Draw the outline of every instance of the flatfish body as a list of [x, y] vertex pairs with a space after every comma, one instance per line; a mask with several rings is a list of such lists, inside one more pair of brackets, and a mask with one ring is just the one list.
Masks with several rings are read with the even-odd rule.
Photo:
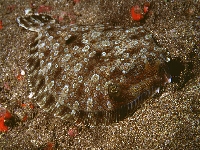
[[30, 31], [38, 32], [38, 36], [30, 45], [30, 56], [28, 60], [29, 76], [29, 82], [31, 90], [34, 94], [34, 98], [39, 106], [44, 110], [67, 121], [75, 121], [80, 120], [86, 123], [98, 124], [99, 123], [108, 124], [113, 122], [117, 122], [134, 113], [140, 104], [154, 93], [156, 89], [164, 85], [167, 81], [167, 74], [165, 68], [165, 49], [158, 47], [154, 41], [151, 34], [147, 32], [141, 27], [123, 28], [119, 26], [101, 25], [88, 26], [72, 25], [61, 26], [54, 21], [49, 15], [31, 15], [29, 16], [16, 18], [19, 25]]

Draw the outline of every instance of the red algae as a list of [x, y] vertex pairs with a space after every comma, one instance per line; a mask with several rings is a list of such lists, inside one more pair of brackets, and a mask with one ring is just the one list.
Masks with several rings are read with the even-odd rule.
[[144, 17], [142, 10], [137, 4], [135, 7], [134, 5], [131, 9], [131, 16], [133, 20], [138, 21], [142, 20]]
[[137, 21], [141, 21], [148, 12], [149, 11], [150, 3], [149, 2], [145, 2], [143, 6], [143, 11], [142, 8], [138, 5], [136, 5], [131, 8], [131, 16], [133, 20]]
[[2, 111], [1, 112], [0, 116], [1, 114], [0, 121], [0, 131], [4, 132], [8, 131], [8, 127], [4, 124], [5, 120], [11, 118], [11, 116], [10, 112], [6, 111], [8, 110], [3, 110], [2, 109], [5, 109], [3, 108], [1, 109]]

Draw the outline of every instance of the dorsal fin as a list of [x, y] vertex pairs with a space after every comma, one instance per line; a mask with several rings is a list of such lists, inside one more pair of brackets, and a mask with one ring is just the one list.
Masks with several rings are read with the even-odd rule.
[[23, 17], [19, 17], [17, 18], [17, 22], [20, 24], [18, 25], [28, 30], [38, 32], [44, 28], [46, 28], [47, 25], [50, 26], [50, 24], [54, 24], [55, 22], [55, 20], [51, 17], [47, 15], [41, 14], [37, 15], [31, 15]]

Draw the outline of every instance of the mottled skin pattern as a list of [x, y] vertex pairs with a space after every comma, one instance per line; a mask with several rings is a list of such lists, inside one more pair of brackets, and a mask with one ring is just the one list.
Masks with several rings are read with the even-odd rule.
[[79, 120], [87, 123], [91, 123], [95, 124], [116, 122], [123, 119], [134, 112], [142, 101], [152, 95], [158, 87], [163, 86], [167, 80], [167, 74], [164, 67], [165, 57], [165, 49], [157, 47], [156, 42], [153, 47], [148, 44], [154, 42], [152, 35], [148, 33], [141, 27], [122, 28], [118, 26], [113, 27], [108, 25], [85, 26], [71, 25], [61, 26], [55, 22], [52, 18], [46, 15], [34, 15], [16, 19], [20, 26], [32, 31], [38, 32], [38, 37], [30, 44], [29, 73], [29, 79], [31, 90], [39, 106], [45, 110], [68, 121]]

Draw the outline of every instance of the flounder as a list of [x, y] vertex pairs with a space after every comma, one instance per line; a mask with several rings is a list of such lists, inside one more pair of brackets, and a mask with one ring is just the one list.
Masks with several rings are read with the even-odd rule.
[[28, 60], [29, 82], [34, 98], [39, 106], [44, 110], [67, 121], [75, 121], [80, 120], [86, 123], [98, 124], [99, 123], [108, 124], [113, 122], [117, 122], [134, 113], [143, 101], [155, 93], [157, 89], [169, 81], [168, 74], [165, 67], [166, 53], [165, 49], [158, 46], [154, 40], [151, 33], [147, 33], [142, 26], [136, 27], [128, 27], [112, 26], [108, 24], [85, 26], [76, 24], [63, 26], [56, 24], [54, 19], [47, 15], [39, 14], [41, 15], [33, 15], [17, 18], [17, 21], [21, 27], [38, 33], [38, 37], [30, 44], [30, 56]]

